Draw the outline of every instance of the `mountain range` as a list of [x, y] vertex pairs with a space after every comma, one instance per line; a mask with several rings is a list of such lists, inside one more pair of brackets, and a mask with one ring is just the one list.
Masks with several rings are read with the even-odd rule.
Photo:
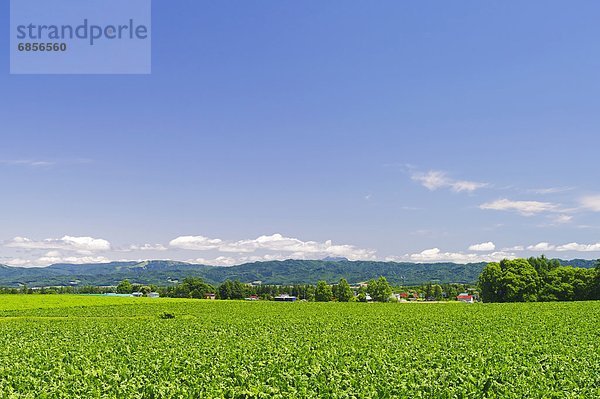
[[[259, 281], [263, 284], [277, 284], [281, 285], [309, 283], [313, 284], [322, 279], [333, 284], [343, 277], [352, 284], [383, 276], [392, 284], [415, 285], [431, 282], [450, 283], [475, 283], [486, 263], [457, 264], [453, 263], [419, 263], [360, 261], [352, 261], [342, 258], [332, 258], [324, 260], [292, 260], [256, 262], [228, 267], [209, 266], [175, 261], [155, 260], [139, 262], [116, 262], [96, 264], [55, 264], [47, 267], [27, 268], [0, 265], [0, 287], [17, 287], [24, 284], [30, 287], [75, 285], [114, 286], [126, 278], [133, 283], [152, 284], [163, 286], [175, 284], [187, 277], [199, 277], [212, 284], [218, 284], [228, 279], [249, 283]], [[579, 259], [567, 261], [560, 260], [561, 264], [589, 268], [594, 267], [595, 261]]]

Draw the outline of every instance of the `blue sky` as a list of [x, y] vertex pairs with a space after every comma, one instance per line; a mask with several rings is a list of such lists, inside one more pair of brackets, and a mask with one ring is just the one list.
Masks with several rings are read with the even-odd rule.
[[[598, 157], [600, 116], [599, 73], [600, 4], [596, 2], [533, 1], [521, 2], [489, 1], [368, 2], [360, 1], [153, 1], [152, 75], [61, 76], [9, 74], [9, 36], [1, 37], [0, 123], [0, 263], [27, 266], [55, 263], [160, 258], [229, 265], [253, 260], [345, 256], [351, 259], [464, 262], [544, 254], [553, 258], [600, 258], [600, 190]], [[8, 24], [8, 4], [2, 3], [0, 17]]]

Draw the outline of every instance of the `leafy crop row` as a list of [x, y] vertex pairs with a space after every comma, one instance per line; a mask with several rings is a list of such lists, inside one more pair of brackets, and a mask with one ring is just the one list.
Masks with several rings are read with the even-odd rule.
[[[600, 302], [471, 305], [443, 304], [278, 303], [181, 300], [143, 300], [94, 298], [62, 296], [64, 303], [49, 307], [31, 302], [28, 306], [0, 305], [0, 398], [404, 398], [600, 398]], [[176, 315], [171, 319], [161, 319], [163, 313]]]

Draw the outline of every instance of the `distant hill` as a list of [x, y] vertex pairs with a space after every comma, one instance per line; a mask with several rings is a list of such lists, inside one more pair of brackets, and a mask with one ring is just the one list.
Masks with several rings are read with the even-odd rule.
[[[200, 277], [212, 284], [217, 284], [229, 279], [248, 283], [258, 281], [264, 284], [286, 284], [315, 283], [321, 279], [333, 284], [344, 276], [351, 284], [369, 280], [383, 275], [393, 284], [416, 285], [432, 281], [444, 283], [475, 283], [486, 263], [457, 264], [453, 263], [431, 263], [423, 264], [396, 262], [352, 261], [340, 258], [332, 260], [291, 260], [248, 263], [230, 267], [221, 267], [192, 264], [183, 262], [156, 260], [140, 262], [116, 262], [96, 264], [56, 264], [41, 268], [23, 268], [0, 265], [0, 286], [15, 287], [25, 284], [30, 287], [78, 285], [111, 286], [124, 279], [128, 279], [134, 283], [164, 285], [174, 284], [188, 276]], [[595, 261], [578, 259], [570, 261], [560, 260], [561, 264], [589, 268], [594, 267]]]
[[344, 257], [333, 257], [329, 256], [322, 259], [324, 261], [348, 261], [348, 259]]
[[575, 259], [571, 260], [563, 260], [559, 259], [559, 262], [564, 266], [570, 266], [584, 268], [594, 268], [596, 264], [596, 260]]

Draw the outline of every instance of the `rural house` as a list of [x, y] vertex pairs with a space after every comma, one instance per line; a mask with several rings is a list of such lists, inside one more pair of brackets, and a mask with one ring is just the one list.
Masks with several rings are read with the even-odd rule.
[[467, 293], [461, 293], [456, 297], [458, 301], [464, 302], [467, 303], [474, 303], [474, 296]]

